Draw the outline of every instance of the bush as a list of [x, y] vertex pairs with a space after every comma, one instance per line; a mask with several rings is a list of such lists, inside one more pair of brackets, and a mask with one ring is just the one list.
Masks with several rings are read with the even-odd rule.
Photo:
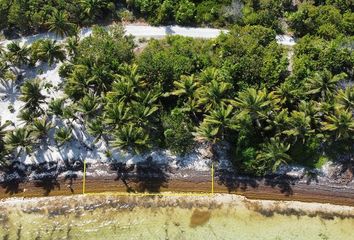
[[189, 117], [178, 109], [175, 109], [170, 113], [163, 116], [162, 119], [164, 131], [165, 143], [166, 147], [176, 154], [183, 155], [191, 151], [193, 147], [194, 142], [194, 138], [192, 134], [193, 128], [194, 127]]

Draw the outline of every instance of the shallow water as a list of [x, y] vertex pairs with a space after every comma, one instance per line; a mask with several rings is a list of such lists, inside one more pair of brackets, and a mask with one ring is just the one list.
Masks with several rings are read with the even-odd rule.
[[350, 240], [354, 239], [354, 209], [348, 207], [343, 209], [337, 206], [296, 203], [282, 204], [278, 202], [264, 201], [251, 201], [240, 197], [220, 196], [210, 198], [204, 197], [146, 197], [142, 198], [132, 197], [117, 197], [104, 195], [106, 196], [41, 198], [28, 200], [10, 200], [0, 203], [0, 239], [146, 239], [263, 239], [283, 239], [287, 240], [298, 239], [331, 239]]

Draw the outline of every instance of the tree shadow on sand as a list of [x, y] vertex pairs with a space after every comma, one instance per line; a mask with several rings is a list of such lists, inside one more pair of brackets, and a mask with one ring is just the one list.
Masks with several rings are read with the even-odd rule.
[[239, 176], [234, 173], [234, 172], [224, 169], [220, 169], [215, 172], [215, 176], [217, 179], [217, 183], [226, 187], [227, 188], [229, 193], [237, 191], [246, 191], [249, 187], [254, 188], [252, 189], [257, 188], [259, 184], [258, 184], [256, 179], [245, 176]]
[[[117, 176], [116, 180], [122, 180], [122, 181], [126, 187], [128, 192], [137, 192], [141, 193], [145, 192], [152, 193], [159, 193], [162, 187], [168, 187], [169, 175], [170, 169], [168, 165], [155, 162], [151, 156], [144, 161], [138, 163], [134, 165], [129, 165], [129, 166], [124, 163], [118, 163], [114, 164], [113, 169], [117, 171]], [[134, 184], [134, 187], [130, 186]]]
[[299, 179], [297, 178], [285, 175], [272, 175], [265, 177], [264, 182], [265, 185], [274, 188], [278, 188], [282, 194], [283, 193], [285, 196], [289, 196], [293, 195], [293, 190], [292, 188]]
[[20, 184], [24, 182], [26, 178], [26, 169], [24, 165], [19, 162], [13, 162], [9, 167], [8, 165], [5, 169], [1, 169], [4, 173], [4, 178], [2, 183], [1, 181], [1, 187], [5, 189], [5, 193], [11, 195], [13, 195], [24, 191], [20, 188]]
[[39, 187], [43, 189], [44, 191], [44, 195], [47, 196], [51, 193], [50, 192], [56, 189], [60, 190], [60, 185], [57, 179], [58, 175], [57, 167], [58, 169], [58, 167], [56, 162], [50, 162], [48, 163], [42, 163], [36, 166], [33, 177], [35, 187]]

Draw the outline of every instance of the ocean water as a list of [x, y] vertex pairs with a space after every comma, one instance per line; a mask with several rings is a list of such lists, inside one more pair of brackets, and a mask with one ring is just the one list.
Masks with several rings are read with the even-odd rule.
[[7, 200], [0, 203], [0, 239], [82, 239], [86, 240], [95, 239], [216, 239], [283, 240], [301, 239], [308, 240], [317, 239], [354, 240], [354, 213], [353, 208], [318, 204], [292, 203], [285, 203], [266, 201], [253, 201], [238, 197], [219, 195], [215, 197], [117, 197], [105, 195], [85, 197], [83, 196], [69, 197], [42, 198], [26, 200]]

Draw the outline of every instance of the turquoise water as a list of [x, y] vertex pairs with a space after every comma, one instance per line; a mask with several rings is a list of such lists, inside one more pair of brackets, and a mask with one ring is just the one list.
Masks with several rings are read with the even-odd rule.
[[354, 212], [352, 208], [341, 208], [337, 206], [309, 204], [302, 204], [292, 203], [285, 205], [277, 202], [251, 201], [238, 197], [224, 196], [220, 195], [214, 198], [198, 197], [146, 197], [142, 198], [132, 197], [117, 197], [106, 195], [85, 197], [81, 196], [32, 199], [27, 201], [16, 200], [12, 201], [8, 200], [0, 204], [0, 219], [2, 227], [0, 231], [0, 239], [142, 239], [250, 239], [254, 240], [281, 239], [289, 240], [296, 239], [319, 239], [354, 240]]

